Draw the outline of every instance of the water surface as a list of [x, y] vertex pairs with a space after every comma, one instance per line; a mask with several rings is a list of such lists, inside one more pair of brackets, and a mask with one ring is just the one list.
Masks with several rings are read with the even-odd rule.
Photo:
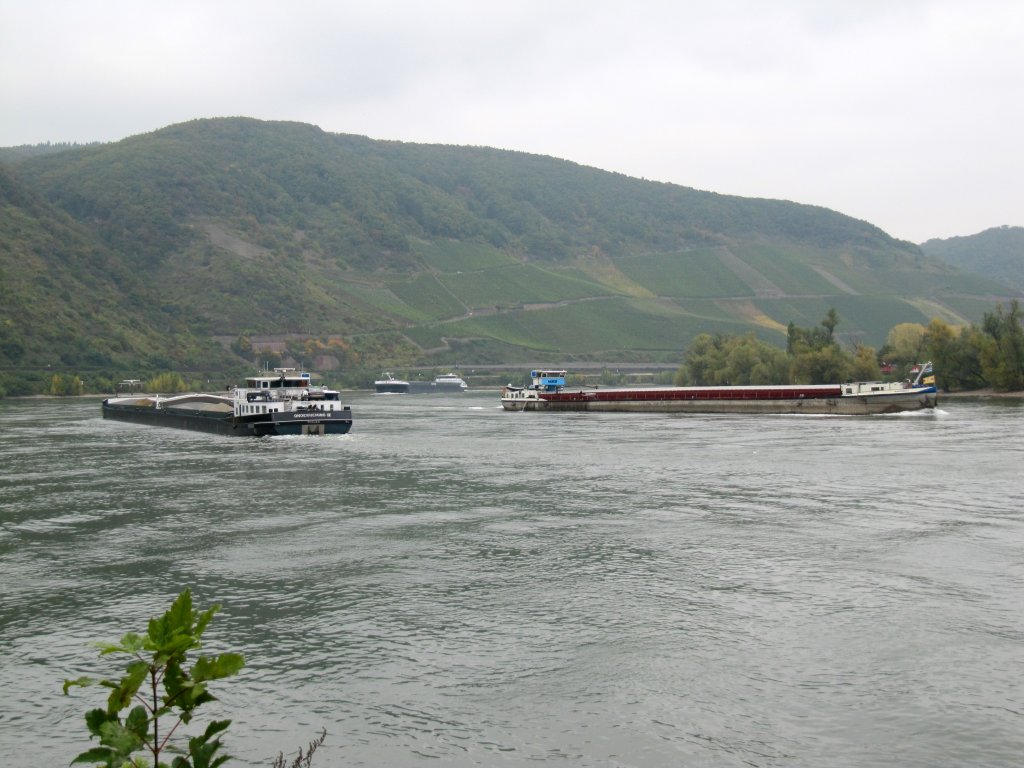
[[89, 744], [81, 715], [105, 698], [97, 688], [60, 696], [62, 678], [119, 671], [88, 644], [140, 629], [187, 585], [200, 605], [224, 605], [207, 634], [209, 650], [241, 650], [248, 662], [240, 676], [219, 686], [218, 715], [234, 719], [225, 741], [240, 765], [268, 765], [280, 749], [291, 754], [324, 727], [329, 735], [315, 766], [509, 765], [632, 766], [1019, 766], [1024, 752], [1024, 406], [990, 401], [949, 401], [938, 413], [848, 417], [504, 413], [491, 393], [411, 396], [351, 395], [356, 424], [345, 437], [239, 439], [101, 420], [97, 399], [0, 401], [0, 738], [7, 766], [65, 765]]

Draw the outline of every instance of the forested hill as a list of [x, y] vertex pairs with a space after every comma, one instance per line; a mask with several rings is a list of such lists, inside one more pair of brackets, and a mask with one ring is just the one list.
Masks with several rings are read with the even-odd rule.
[[920, 246], [925, 253], [948, 263], [966, 272], [973, 273], [1005, 283], [1015, 291], [1024, 292], [1024, 226], [1002, 226], [989, 229], [974, 235], [930, 240]]
[[636, 179], [547, 157], [484, 148], [407, 144], [325, 132], [311, 125], [230, 118], [192, 121], [114, 143], [39, 153], [7, 153], [0, 182], [0, 366], [75, 370], [204, 369], [249, 365], [256, 351], [277, 350], [326, 367], [591, 360], [677, 360], [695, 334], [752, 331], [782, 345], [787, 322], [813, 326], [834, 306], [840, 315], [839, 336], [879, 345], [892, 324], [942, 317], [953, 322], [979, 319], [1007, 289], [927, 257], [917, 246], [895, 240], [872, 225], [820, 207], [735, 197]]

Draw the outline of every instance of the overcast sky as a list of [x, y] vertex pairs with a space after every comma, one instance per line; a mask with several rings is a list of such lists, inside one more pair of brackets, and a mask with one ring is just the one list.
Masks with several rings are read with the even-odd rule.
[[912, 241], [971, 234], [1000, 224], [1024, 225], [1024, 3], [1020, 0], [628, 0], [415, 0], [231, 1], [205, 0], [0, 0], [0, 147], [55, 141], [112, 141], [195, 118], [238, 115], [315, 124], [327, 131], [414, 142], [489, 146], [549, 155], [625, 174], [728, 194], [785, 199], [828, 207], [880, 226], [894, 236]]

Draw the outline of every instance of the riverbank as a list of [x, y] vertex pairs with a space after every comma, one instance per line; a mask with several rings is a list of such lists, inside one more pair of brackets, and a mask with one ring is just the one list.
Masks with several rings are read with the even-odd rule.
[[940, 391], [939, 395], [940, 401], [944, 399], [1006, 399], [1020, 399], [1024, 400], [1024, 391], [1002, 392], [995, 391], [989, 388], [984, 389], [958, 392], [944, 392]]

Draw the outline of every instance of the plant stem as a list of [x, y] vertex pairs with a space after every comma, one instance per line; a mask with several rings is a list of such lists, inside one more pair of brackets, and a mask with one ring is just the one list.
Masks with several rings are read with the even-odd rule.
[[159, 765], [159, 754], [162, 746], [159, 741], [159, 716], [157, 715], [158, 695], [158, 687], [157, 672], [156, 668], [151, 667], [151, 676], [152, 696], [153, 698], [151, 711], [153, 715], [153, 741], [151, 749], [153, 756], [154, 767]]

